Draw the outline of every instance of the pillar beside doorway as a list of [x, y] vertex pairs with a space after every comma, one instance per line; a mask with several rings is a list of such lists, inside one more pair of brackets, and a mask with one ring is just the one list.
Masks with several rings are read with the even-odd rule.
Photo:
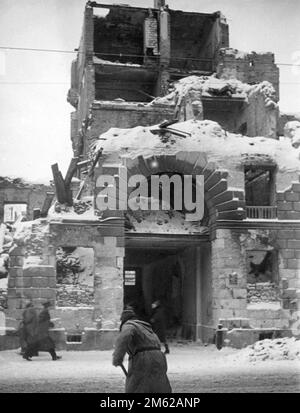
[[195, 341], [200, 340], [204, 342], [210, 342], [214, 334], [214, 327], [212, 324], [212, 300], [211, 277], [211, 246], [208, 241], [189, 250], [185, 251], [185, 261], [189, 264], [185, 271], [183, 287], [183, 297], [184, 301], [183, 312], [183, 337]]

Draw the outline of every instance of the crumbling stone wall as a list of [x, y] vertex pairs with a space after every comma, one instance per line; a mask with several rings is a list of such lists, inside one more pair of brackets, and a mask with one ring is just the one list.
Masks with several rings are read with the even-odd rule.
[[227, 229], [216, 229], [216, 239], [212, 241], [212, 295], [213, 299], [212, 308], [212, 313], [213, 319], [216, 323], [221, 318], [243, 318], [247, 317], [247, 285], [245, 276], [246, 270], [246, 262], [241, 252], [240, 245], [239, 234]]
[[278, 108], [275, 103], [276, 98], [271, 91], [270, 85], [266, 82], [252, 91], [249, 95], [247, 103], [237, 117], [237, 130], [239, 130], [244, 123], [247, 129], [243, 132], [248, 136], [263, 136], [275, 139], [277, 136]]
[[300, 178], [299, 181], [294, 181], [285, 191], [277, 192], [277, 198], [278, 218], [285, 220], [300, 220]]
[[0, 311], [2, 311], [7, 308], [7, 289], [5, 288], [0, 288]]
[[278, 302], [279, 300], [279, 295], [278, 286], [273, 283], [258, 283], [252, 284], [248, 283], [247, 286], [247, 302], [250, 303], [273, 302]]
[[256, 52], [247, 53], [241, 52], [235, 49], [229, 48], [224, 48], [219, 50], [217, 72], [218, 76], [225, 79], [235, 78], [245, 83], [252, 84], [258, 83], [264, 81], [268, 81], [275, 87], [277, 102], [279, 99], [279, 69], [275, 63], [275, 57], [273, 53], [254, 53]]
[[284, 136], [284, 128], [287, 122], [300, 121], [300, 113], [284, 113], [280, 112], [279, 117], [278, 124], [278, 128], [277, 132], [278, 136]]
[[[216, 238], [212, 243], [212, 277], [213, 299], [212, 309], [214, 322], [218, 324], [218, 320], [243, 319], [248, 319], [248, 324], [254, 328], [276, 328], [288, 330], [296, 335], [300, 334], [299, 324], [300, 314], [299, 310], [300, 306], [299, 294], [297, 292], [300, 286], [299, 273], [299, 260], [295, 258], [299, 254], [297, 241], [295, 239], [298, 234], [285, 230], [263, 230], [259, 229], [247, 230], [225, 230], [217, 229]], [[251, 290], [247, 284], [246, 249], [259, 249], [277, 248], [279, 257], [279, 279], [276, 285], [269, 284], [268, 289], [262, 287], [259, 297], [259, 302], [263, 306], [248, 305], [258, 303], [257, 296], [253, 291], [257, 286]], [[276, 306], [269, 306], [269, 302], [274, 302]], [[263, 298], [267, 293], [268, 302]]]
[[117, 128], [131, 128], [137, 126], [146, 126], [158, 124], [167, 119], [172, 119], [174, 110], [165, 106], [155, 107], [149, 107], [143, 104], [125, 103], [95, 102], [93, 105], [92, 117], [93, 121], [90, 133], [91, 137], [94, 139], [98, 138], [101, 134], [109, 130], [113, 126]]
[[42, 208], [47, 192], [53, 191], [53, 189], [49, 184], [49, 186], [41, 184], [33, 184], [26, 182], [21, 179], [12, 179], [5, 177], [0, 177], [0, 221], [3, 221], [4, 211], [4, 203], [23, 203], [27, 204], [27, 220], [33, 219], [33, 210], [36, 208]]
[[52, 236], [51, 240], [53, 248], [67, 246], [89, 247], [94, 249], [95, 262], [94, 285], [94, 308], [93, 315], [94, 319], [101, 317], [102, 321], [102, 328], [117, 328], [119, 323], [119, 319], [123, 304], [123, 268], [124, 246], [124, 230], [123, 219], [113, 221], [108, 225], [101, 226], [97, 225], [79, 224], [74, 225], [70, 224], [50, 224], [51, 232]]
[[93, 306], [95, 302], [94, 299], [94, 287], [78, 285], [71, 285], [57, 284], [56, 287], [57, 288], [56, 295], [56, 307], [67, 307], [88, 306]]

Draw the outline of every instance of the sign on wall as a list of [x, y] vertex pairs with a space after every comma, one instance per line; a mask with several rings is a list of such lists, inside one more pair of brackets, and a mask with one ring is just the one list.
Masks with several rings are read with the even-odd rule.
[[136, 282], [136, 270], [125, 270], [124, 275], [124, 285], [127, 286], [135, 286]]

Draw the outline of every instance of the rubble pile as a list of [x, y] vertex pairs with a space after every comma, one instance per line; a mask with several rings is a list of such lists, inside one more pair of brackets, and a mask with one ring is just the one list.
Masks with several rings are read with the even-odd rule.
[[276, 108], [277, 106], [276, 102], [275, 101], [275, 97], [276, 93], [274, 88], [272, 84], [268, 81], [264, 81], [260, 83], [255, 85], [251, 85], [249, 90], [248, 91], [248, 96], [251, 97], [257, 95], [259, 92], [264, 98], [264, 102], [266, 107], [269, 108]]
[[14, 236], [14, 242], [17, 246], [26, 248], [25, 256], [29, 258], [32, 256], [41, 257], [43, 253], [43, 249], [45, 242], [47, 236], [49, 232], [49, 224], [46, 219], [41, 219], [33, 221], [21, 222], [17, 227]]
[[82, 284], [76, 285], [61, 284], [57, 284], [56, 301], [56, 307], [75, 307], [90, 306], [94, 304], [94, 288], [90, 286], [86, 286]]
[[93, 203], [92, 199], [83, 199], [79, 200], [75, 200], [73, 206], [69, 206], [65, 204], [62, 204], [58, 202], [51, 206], [48, 213], [48, 219], [58, 221], [68, 219], [72, 220], [91, 219], [95, 220], [99, 218], [96, 211], [93, 207]]
[[300, 145], [300, 121], [290, 121], [286, 123], [284, 127], [284, 136], [290, 139], [293, 147], [298, 148]]
[[76, 283], [77, 277], [78, 279], [78, 274], [81, 270], [80, 260], [77, 256], [72, 254], [72, 248], [69, 252], [67, 248], [58, 248], [56, 251], [56, 262], [57, 278], [58, 282], [63, 283], [72, 282]]
[[93, 205], [92, 202], [93, 201], [87, 200], [88, 201], [80, 200], [79, 201], [75, 201], [73, 206], [74, 212], [78, 214], [82, 214], [91, 209]]
[[147, 105], [180, 105], [183, 99], [188, 98], [192, 101], [199, 100], [203, 97], [223, 96], [239, 98], [243, 98], [247, 101], [251, 97], [259, 93], [263, 94], [266, 106], [275, 108], [277, 105], [275, 101], [276, 91], [270, 82], [266, 81], [253, 85], [246, 84], [236, 79], [220, 79], [215, 76], [217, 75], [207, 76], [197, 76], [193, 75], [181, 79], [173, 83], [170, 88], [170, 93], [163, 97], [158, 97]]
[[247, 299], [248, 303], [269, 302], [274, 302], [278, 301], [279, 297], [279, 292], [274, 283], [264, 282], [266, 283], [248, 283], [247, 286]]
[[179, 234], [206, 233], [208, 230], [206, 226], [200, 226], [195, 222], [190, 222], [185, 220], [185, 214], [179, 211], [169, 210], [158, 210], [154, 211], [141, 209], [136, 211], [128, 211], [126, 218], [126, 227], [128, 231], [143, 232], [149, 233], [153, 232], [158, 233], [174, 233]]
[[267, 360], [300, 360], [300, 340], [296, 340], [295, 337], [290, 338], [284, 337], [286, 338], [271, 339], [267, 339], [259, 341], [252, 345], [247, 347], [245, 351], [248, 356], [250, 362], [262, 361]]
[[13, 185], [19, 188], [29, 187], [30, 185], [30, 183], [26, 182], [21, 178], [13, 178], [5, 176], [6, 177], [1, 176], [0, 179], [0, 183], [1, 187], [6, 186], [10, 187], [9, 186]]
[[2, 310], [7, 309], [7, 289], [5, 288], [0, 288], [0, 311], [4, 311]]

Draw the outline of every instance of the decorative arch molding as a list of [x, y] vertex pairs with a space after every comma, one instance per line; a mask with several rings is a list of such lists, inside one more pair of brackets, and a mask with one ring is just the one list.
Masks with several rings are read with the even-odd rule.
[[208, 209], [210, 224], [211, 228], [217, 221], [226, 220], [241, 220], [246, 217], [245, 206], [245, 198], [244, 191], [229, 186], [227, 181], [228, 175], [228, 171], [218, 168], [214, 162], [209, 162], [205, 153], [192, 151], [181, 151], [174, 154], [155, 154], [151, 156], [138, 155], [134, 158], [123, 155], [119, 155], [119, 163], [109, 164], [109, 157], [107, 160], [103, 159], [103, 163], [99, 165], [98, 174], [113, 174], [117, 177], [120, 166], [126, 166], [128, 179], [130, 176], [140, 174], [147, 178], [154, 174], [165, 173], [177, 173], [183, 175], [204, 175], [205, 202]]

